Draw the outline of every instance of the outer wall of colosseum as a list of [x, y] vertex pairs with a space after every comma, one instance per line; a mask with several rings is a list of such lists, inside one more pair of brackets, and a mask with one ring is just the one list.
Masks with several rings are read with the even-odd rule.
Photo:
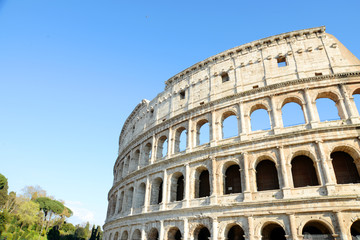
[[[133, 111], [124, 124], [119, 141], [119, 154], [114, 166], [114, 181], [108, 195], [109, 204], [106, 222], [104, 226], [106, 240], [147, 239], [151, 240], [208, 239], [338, 239], [349, 240], [356, 235], [360, 235], [360, 176], [360, 123], [359, 112], [355, 104], [354, 95], [360, 93], [360, 61], [354, 56], [332, 35], [325, 33], [325, 27], [320, 27], [282, 34], [249, 43], [226, 51], [195, 64], [166, 81], [165, 90], [151, 101], [143, 100]], [[302, 111], [304, 123], [299, 125], [284, 127], [282, 109], [286, 103], [296, 103]], [[320, 121], [316, 101], [323, 98], [332, 99], [340, 120]], [[271, 128], [267, 130], [252, 131], [251, 115], [260, 108], [267, 111]], [[226, 119], [235, 116], [237, 121], [234, 137], [223, 138], [223, 124]], [[209, 142], [201, 143], [203, 126], [208, 126]], [[180, 143], [186, 139], [186, 149], [180, 149]]]

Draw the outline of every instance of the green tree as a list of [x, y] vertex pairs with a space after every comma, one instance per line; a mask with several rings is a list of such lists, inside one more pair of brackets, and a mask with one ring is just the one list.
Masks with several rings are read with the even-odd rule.
[[47, 196], [46, 191], [41, 188], [41, 187], [37, 185], [35, 186], [27, 186], [22, 189], [23, 195], [25, 197], [29, 199], [30, 200], [34, 200], [38, 198], [39, 197], [45, 197]]
[[39, 204], [33, 201], [22, 201], [19, 205], [18, 210], [17, 208], [17, 213], [16, 215], [20, 223], [20, 228], [21, 230], [23, 226], [28, 226], [33, 225], [40, 220], [38, 214], [40, 210], [40, 208]]
[[88, 236], [86, 235], [88, 234], [85, 228], [81, 227], [77, 227], [76, 231], [75, 229], [75, 234], [74, 234], [76, 239], [79, 240], [86, 240]]
[[8, 198], [3, 208], [3, 209], [9, 213], [12, 213], [16, 208], [16, 193], [12, 191], [11, 191], [8, 196]]
[[[39, 204], [39, 205], [44, 214], [44, 217], [43, 222], [47, 223], [46, 224], [45, 228], [45, 232], [47, 232], [47, 228], [48, 230], [50, 220], [53, 214], [58, 214], [62, 213], [65, 207], [64, 206], [62, 203], [56, 200], [53, 200], [47, 197], [39, 197], [34, 200]], [[43, 228], [43, 224], [42, 223], [41, 231], [42, 233]]]
[[7, 212], [5, 211], [1, 212], [0, 213], [0, 237], [2, 234], [6, 229], [6, 225], [8, 222], [10, 218]]
[[89, 240], [96, 240], [97, 229], [95, 229], [95, 225], [93, 225], [90, 238]]
[[8, 197], [8, 182], [5, 176], [1, 174], [0, 175], [0, 209], [3, 209], [4, 206], [7, 201]]
[[50, 240], [60, 240], [60, 234], [58, 226], [53, 226], [55, 227], [51, 228], [47, 235], [47, 239]]

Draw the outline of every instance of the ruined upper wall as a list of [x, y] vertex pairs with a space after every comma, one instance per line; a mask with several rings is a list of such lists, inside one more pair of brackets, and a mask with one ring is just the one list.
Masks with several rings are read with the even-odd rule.
[[256, 88], [260, 88], [277, 83], [315, 76], [333, 74], [360, 70], [360, 61], [333, 36], [325, 32], [325, 26], [286, 33], [251, 42], [228, 50], [206, 59], [192, 66], [177, 74], [165, 82], [165, 90], [151, 101], [143, 100], [132, 112], [124, 124], [119, 141], [119, 153], [136, 137], [154, 127], [158, 124], [201, 105], [229, 96]]

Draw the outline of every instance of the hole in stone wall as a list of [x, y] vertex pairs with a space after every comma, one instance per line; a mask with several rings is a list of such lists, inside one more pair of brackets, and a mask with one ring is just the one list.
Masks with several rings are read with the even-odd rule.
[[278, 57], [277, 60], [278, 67], [286, 67], [287, 65], [286, 57], [282, 56], [284, 57]]
[[319, 76], [324, 75], [320, 72], [315, 72], [315, 76]]
[[179, 92], [180, 98], [180, 100], [185, 99], [185, 90]]
[[223, 84], [224, 82], [228, 82], [230, 79], [228, 73], [223, 72], [221, 75], [222, 80]]
[[258, 87], [260, 86], [257, 85], [253, 86], [253, 89], [260, 88]]

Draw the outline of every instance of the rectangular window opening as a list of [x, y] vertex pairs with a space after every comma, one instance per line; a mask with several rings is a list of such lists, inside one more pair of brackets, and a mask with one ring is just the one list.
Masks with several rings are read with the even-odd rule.
[[200, 102], [200, 105], [203, 105], [204, 103], [205, 102]]
[[321, 76], [323, 74], [320, 72], [315, 72], [315, 76]]
[[253, 86], [253, 89], [260, 88], [258, 87], [260, 86], [257, 85]]
[[278, 67], [286, 67], [287, 65], [286, 57], [278, 57], [277, 59]]
[[181, 101], [183, 99], [185, 99], [185, 91], [182, 91], [179, 93]]
[[228, 74], [227, 73], [222, 73], [221, 75], [223, 84], [224, 82], [228, 82], [230, 79]]

